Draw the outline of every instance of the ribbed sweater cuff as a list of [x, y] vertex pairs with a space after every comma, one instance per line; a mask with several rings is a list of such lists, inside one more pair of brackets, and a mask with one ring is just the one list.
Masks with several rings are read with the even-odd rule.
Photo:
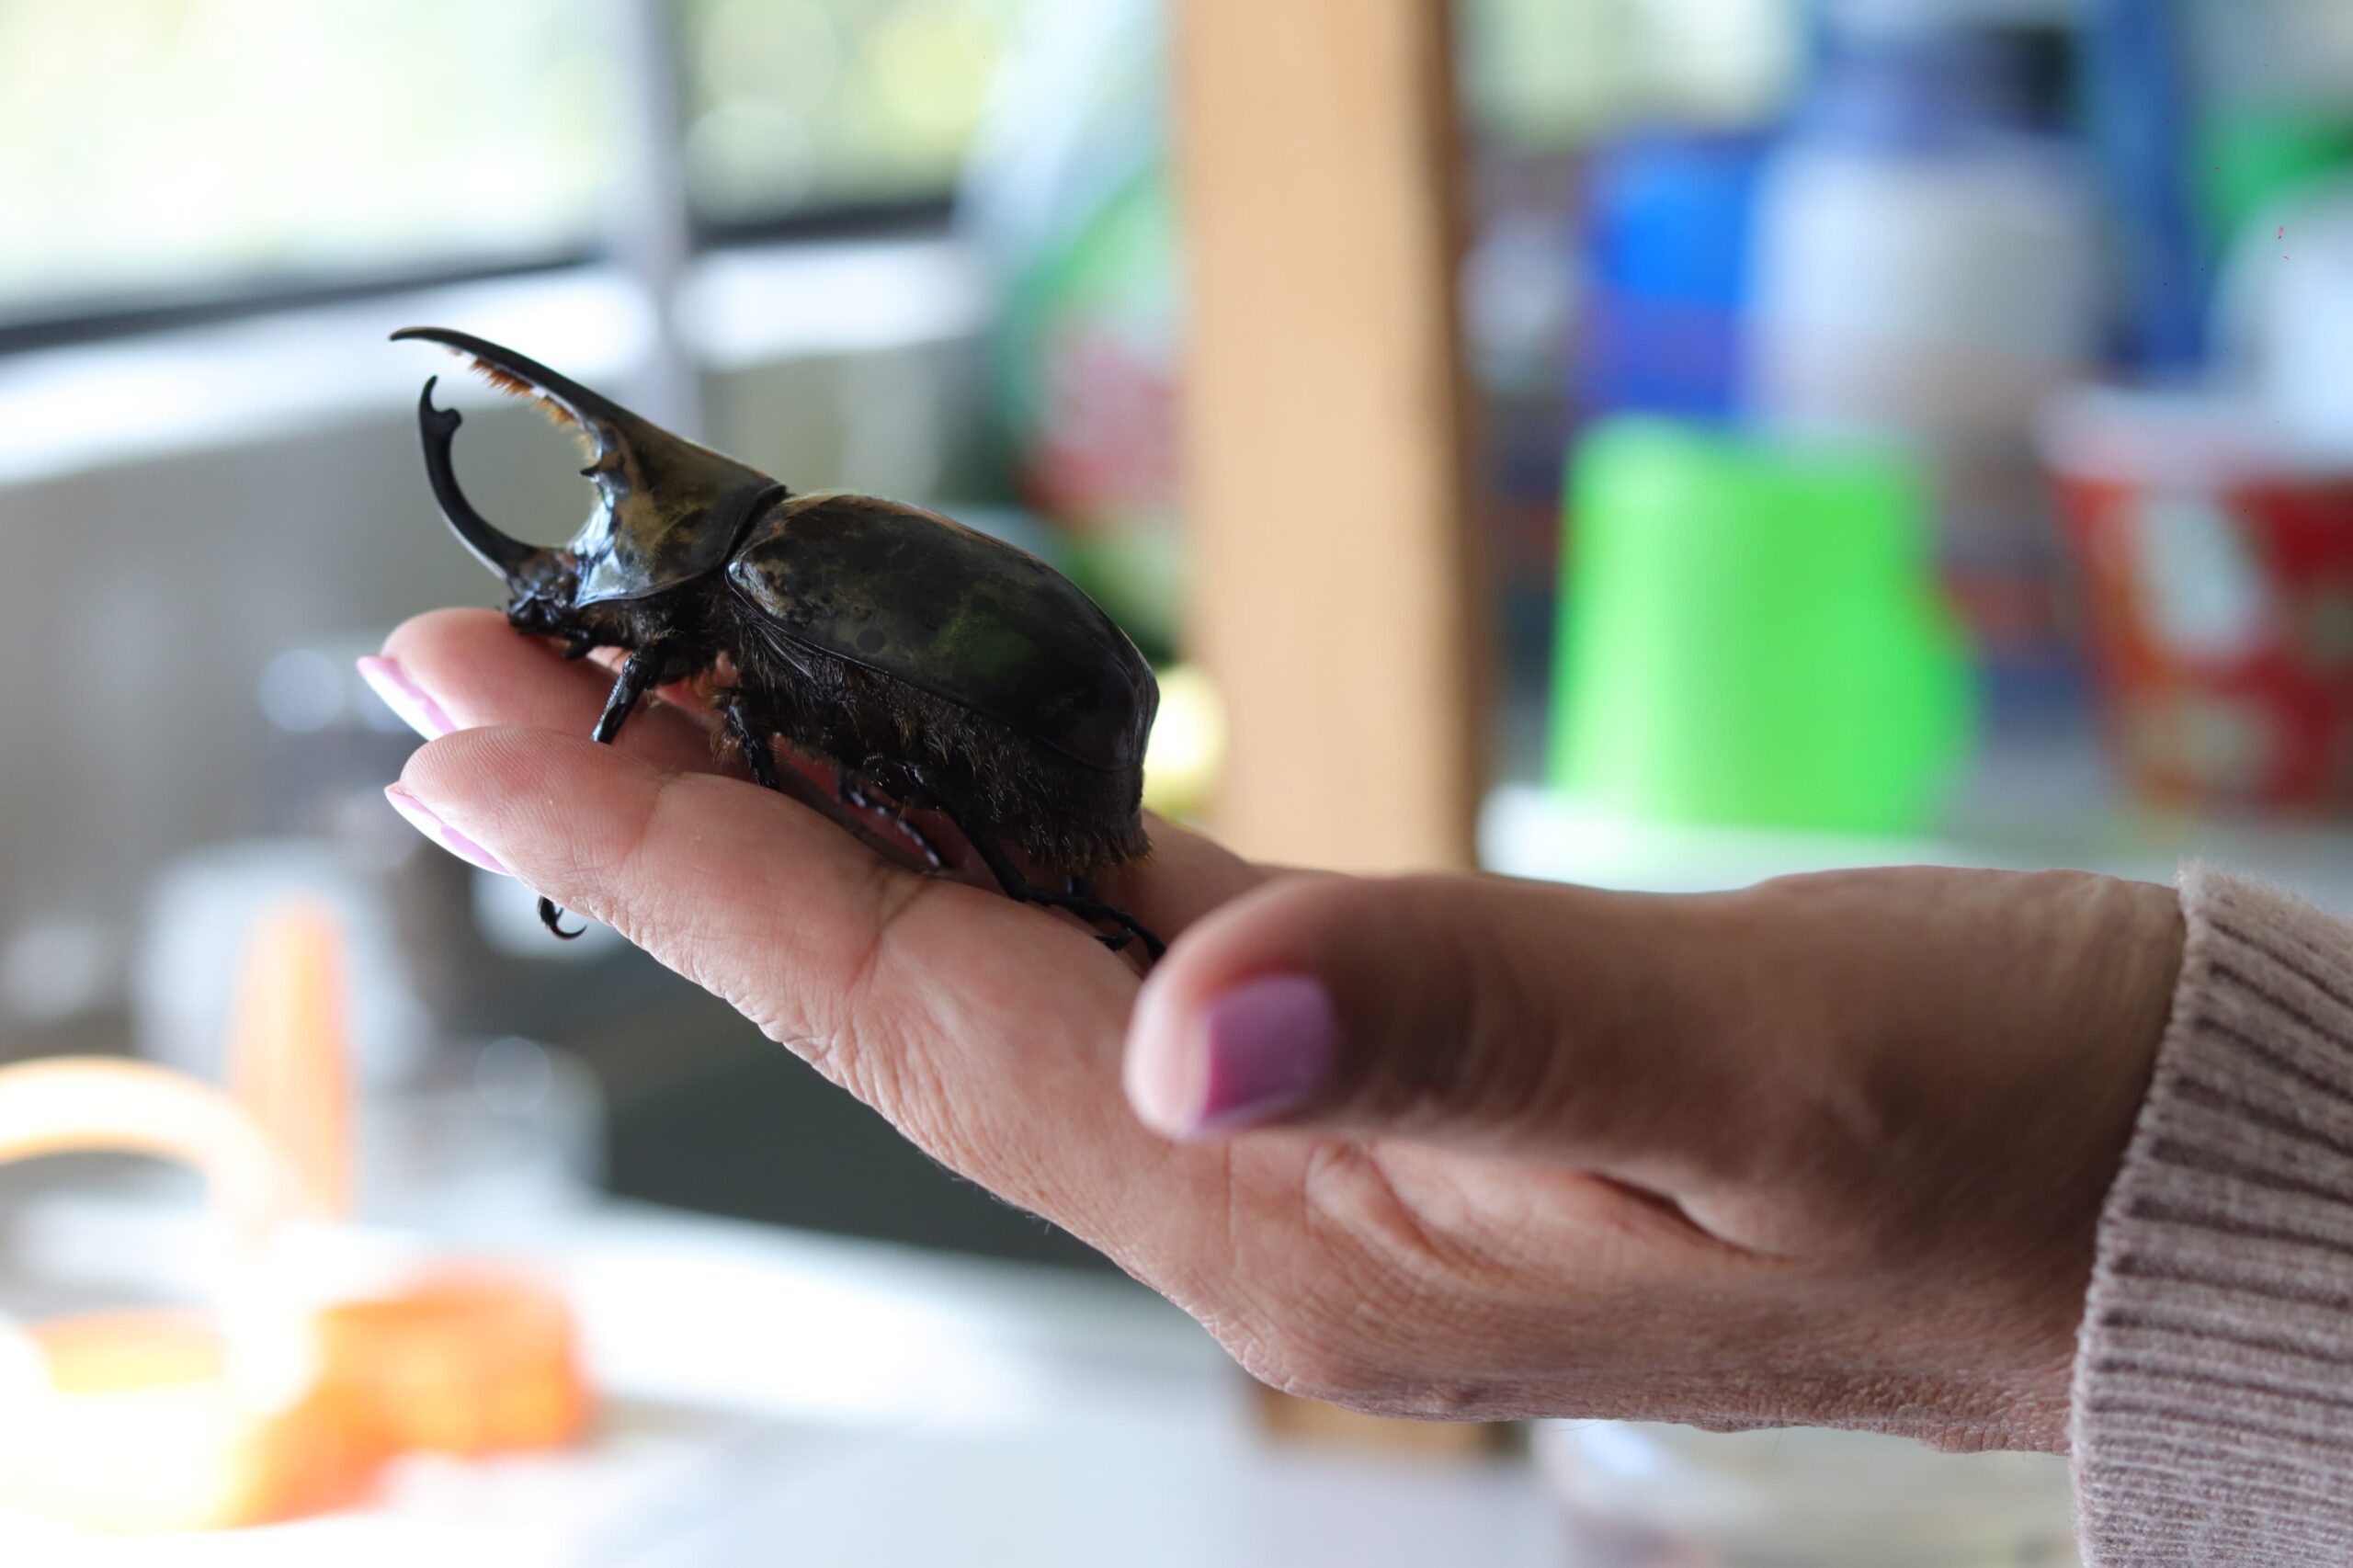
[[2353, 927], [2252, 882], [2191, 867], [2180, 881], [2187, 938], [2182, 970], [2150, 1092], [2100, 1222], [2096, 1269], [2074, 1377], [2073, 1447], [2081, 1542], [2092, 1568], [2339, 1564], [2353, 1562]]

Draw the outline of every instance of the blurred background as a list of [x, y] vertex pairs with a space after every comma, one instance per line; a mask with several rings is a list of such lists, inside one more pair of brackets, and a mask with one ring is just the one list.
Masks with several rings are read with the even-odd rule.
[[[1342, 859], [1249, 804], [1329, 758], [1379, 757], [1363, 704], [1316, 701], [1238, 655], [1275, 592], [1324, 551], [1343, 577], [1420, 527], [1462, 544], [1448, 572], [1398, 574], [1405, 646], [1457, 672], [1394, 714], [1445, 738], [1432, 802], [1368, 824], [1346, 854], [1675, 891], [1878, 861], [2083, 866], [2155, 877], [2202, 853], [2353, 909], [2353, 10], [2336, 0], [1455, 0], [1426, 102], [1461, 142], [1425, 194], [1448, 258], [1423, 312], [1452, 356], [1462, 414], [1418, 435], [1456, 486], [1404, 520], [1204, 502], [1252, 475], [1187, 391], [1200, 324], [1236, 316], [1199, 228], [1220, 210], [1212, 138], [1180, 132], [1218, 94], [1174, 69], [1177, 0], [0, 0], [0, 1062], [97, 1055], [218, 1084], [310, 1173], [304, 1233], [338, 1280], [434, 1244], [540, 1258], [600, 1387], [652, 1380], [591, 1488], [640, 1531], [544, 1528], [530, 1506], [586, 1483], [410, 1471], [375, 1507], [454, 1541], [494, 1516], [511, 1561], [751, 1561], [643, 1518], [709, 1517], [705, 1449], [802, 1477], [824, 1451], [834, 1500], [891, 1496], [917, 1471], [983, 1512], [1108, 1462], [1098, 1443], [997, 1436], [997, 1471], [942, 1437], [853, 1462], [793, 1422], [1066, 1416], [1165, 1447], [1266, 1527], [1244, 1545], [1157, 1516], [1174, 1562], [1234, 1562], [1352, 1519], [1367, 1562], [1474, 1540], [1491, 1562], [1738, 1562], [1742, 1531], [1814, 1562], [1850, 1561], [1798, 1528], [1884, 1541], [1891, 1525], [1811, 1498], [1808, 1478], [1875, 1459], [1782, 1445], [1760, 1502], [1663, 1437], [1624, 1427], [1538, 1435], [1539, 1469], [1360, 1471], [1316, 1456], [1243, 1464], [1204, 1433], [1298, 1424], [1250, 1402], [1205, 1343], [1065, 1235], [949, 1176], [726, 1009], [609, 936], [546, 941], [523, 892], [423, 845], [381, 798], [414, 740], [351, 671], [405, 615], [495, 593], [433, 514], [415, 453], [414, 395], [438, 358], [382, 341], [393, 326], [439, 322], [511, 344], [791, 483], [903, 496], [1004, 533], [1078, 577], [1164, 670], [1152, 799], [1266, 852]], [[172, 1272], [186, 1177], [144, 1156], [0, 1166], [0, 1314], [20, 1324], [114, 1300], [177, 1301], [215, 1274]], [[1887, 1483], [1938, 1562], [2064, 1561], [2063, 1474], [1946, 1459]], [[466, 483], [490, 515], [569, 534], [584, 501], [563, 438], [464, 388]], [[1045, 1545], [1029, 1513], [990, 1515], [1014, 1562], [1077, 1561], [1146, 1505], [1112, 1473]], [[684, 1343], [801, 1331], [803, 1358], [688, 1366]], [[1307, 326], [1221, 356], [1225, 377], [1317, 356]], [[1555, 1500], [1626, 1517], [1563, 1543]], [[1204, 0], [1199, 26], [1247, 43], [1247, 8]], [[755, 1488], [818, 1533], [806, 1481]], [[1380, 655], [1336, 634], [1316, 656], [1370, 672]], [[1681, 1557], [1650, 1508], [1717, 1543]], [[730, 1410], [722, 1442], [680, 1411]]]

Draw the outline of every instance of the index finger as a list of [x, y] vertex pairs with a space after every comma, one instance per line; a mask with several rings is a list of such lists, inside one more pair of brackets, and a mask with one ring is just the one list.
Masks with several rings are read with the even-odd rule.
[[[876, 1109], [936, 1156], [1002, 1194], [1098, 1241], [1135, 1229], [1137, 1213], [1170, 1197], [1165, 1179], [1194, 1180], [1186, 1159], [1132, 1120], [1118, 1090], [1117, 1059], [1137, 979], [1084, 927], [961, 883], [915, 874], [877, 858], [824, 818], [773, 793], [710, 775], [673, 771], [579, 737], [517, 728], [457, 733], [417, 750], [402, 785], [444, 821], [490, 850], [534, 888], [614, 927], [671, 968], [714, 993]], [[1052, 1127], [1051, 1158], [1039, 1157], [1040, 1126]]]
[[[585, 735], [593, 729], [613, 686], [614, 673], [601, 665], [567, 660], [545, 640], [517, 633], [494, 610], [449, 608], [415, 616], [396, 628], [384, 643], [383, 655], [438, 710], [437, 722], [418, 725], [428, 734], [494, 724], [529, 725]], [[617, 744], [665, 767], [720, 771], [710, 731], [695, 719], [674, 708], [646, 704], [623, 729]]]

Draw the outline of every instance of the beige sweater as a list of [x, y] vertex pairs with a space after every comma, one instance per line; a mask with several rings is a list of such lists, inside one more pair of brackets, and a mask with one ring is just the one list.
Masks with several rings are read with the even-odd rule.
[[2081, 1542], [2091, 1568], [2353, 1564], [2353, 927], [2256, 884], [2194, 868], [2181, 881], [2188, 945], [2150, 1095], [2105, 1210], [2075, 1378], [2073, 1446]]

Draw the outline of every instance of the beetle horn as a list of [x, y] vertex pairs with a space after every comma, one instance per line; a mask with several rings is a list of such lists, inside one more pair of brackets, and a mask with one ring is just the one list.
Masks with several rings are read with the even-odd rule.
[[438, 409], [432, 401], [438, 376], [426, 380], [420, 398], [418, 416], [429, 481], [437, 501], [455, 533], [481, 561], [503, 576], [513, 579], [530, 557], [540, 552], [536, 548], [505, 534], [487, 521], [464, 495], [458, 483], [451, 459], [454, 436], [463, 418], [456, 409]]
[[[788, 493], [780, 483], [756, 470], [654, 425], [623, 406], [526, 356], [474, 335], [437, 327], [410, 327], [392, 335], [394, 339], [429, 341], [464, 356], [500, 390], [531, 401], [575, 431], [593, 450], [594, 460], [582, 472], [598, 492], [597, 508], [566, 548], [581, 571], [571, 599], [575, 606], [659, 592], [722, 566], [734, 541], [767, 501]], [[539, 553], [505, 539], [465, 505], [449, 470], [448, 449], [457, 415], [434, 410], [428, 401], [422, 411], [428, 463], [436, 492], [451, 521], [471, 547], [511, 576], [512, 552]]]
[[443, 328], [419, 326], [401, 329], [390, 335], [392, 341], [418, 340], [438, 344], [468, 357], [494, 382], [513, 394], [547, 401], [558, 415], [584, 427], [598, 423], [611, 427], [616, 435], [627, 437], [647, 424], [641, 416], [540, 362], [506, 347], [472, 335]]

